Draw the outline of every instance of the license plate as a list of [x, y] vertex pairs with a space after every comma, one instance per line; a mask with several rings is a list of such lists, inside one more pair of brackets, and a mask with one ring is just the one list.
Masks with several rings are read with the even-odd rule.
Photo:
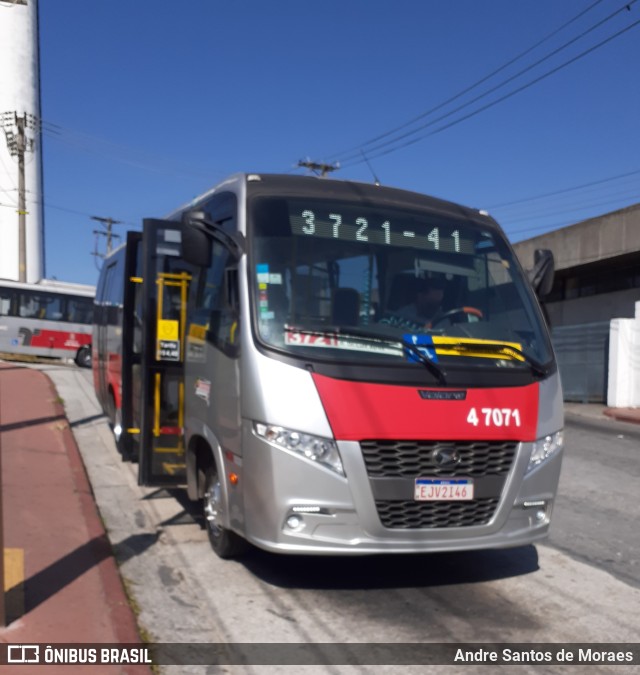
[[464, 501], [473, 500], [474, 487], [472, 479], [440, 479], [418, 478], [415, 481], [414, 498], [417, 501]]

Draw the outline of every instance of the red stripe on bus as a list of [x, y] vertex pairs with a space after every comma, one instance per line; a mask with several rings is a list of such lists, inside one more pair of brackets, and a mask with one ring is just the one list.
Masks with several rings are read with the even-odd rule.
[[[498, 440], [535, 441], [538, 423], [539, 388], [537, 383], [521, 387], [477, 389], [438, 389], [430, 387], [402, 386], [340, 380], [313, 373], [314, 381], [336, 440], [390, 439], [459, 440]], [[448, 392], [465, 392], [463, 399], [441, 400], [428, 398], [432, 392]]]
[[29, 346], [34, 347], [43, 347], [53, 349], [67, 349], [71, 351], [76, 351], [79, 347], [90, 344], [92, 340], [92, 333], [84, 333], [43, 329], [39, 329], [32, 334]]

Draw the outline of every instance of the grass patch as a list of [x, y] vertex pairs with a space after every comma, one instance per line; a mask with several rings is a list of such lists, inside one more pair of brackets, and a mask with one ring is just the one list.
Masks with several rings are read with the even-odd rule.
[[[139, 623], [139, 617], [141, 613], [141, 609], [137, 601], [133, 592], [134, 582], [126, 578], [121, 575], [121, 577], [124, 589], [129, 605], [134, 613], [139, 634], [143, 644], [152, 644], [155, 642], [155, 638], [152, 633]], [[155, 664], [150, 666], [150, 670], [156, 675], [161, 675], [161, 670], [159, 666]]]

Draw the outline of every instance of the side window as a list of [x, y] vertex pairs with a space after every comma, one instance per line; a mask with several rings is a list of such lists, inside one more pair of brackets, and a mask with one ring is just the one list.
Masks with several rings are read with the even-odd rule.
[[91, 298], [75, 297], [69, 297], [67, 301], [67, 320], [73, 323], [88, 324], [92, 324], [93, 304]]
[[228, 250], [222, 245], [214, 242], [211, 266], [200, 274], [196, 291], [194, 309], [191, 322], [205, 328], [208, 342], [230, 354], [237, 343], [238, 311], [231, 299], [237, 296], [236, 289], [229, 287], [237, 282], [237, 276], [227, 269], [232, 260]]
[[225, 249], [219, 243], [213, 243], [212, 265], [201, 276], [196, 301], [196, 308], [206, 310], [207, 312], [222, 309], [222, 303], [224, 276], [224, 272], [228, 256]]
[[64, 299], [62, 296], [54, 295], [43, 295], [40, 299], [40, 318], [55, 321], [62, 321], [64, 316], [63, 309], [63, 303]]
[[121, 306], [123, 303], [123, 292], [124, 292], [122, 267], [116, 263], [110, 268], [109, 272], [112, 276], [111, 281], [107, 288], [107, 294], [106, 299], [109, 305]]
[[[237, 276], [233, 259], [228, 250], [223, 244], [214, 240], [212, 246], [212, 259], [210, 267], [205, 270], [200, 270], [191, 295], [191, 324], [205, 334], [208, 342], [230, 356], [237, 355], [238, 337], [238, 307]], [[237, 199], [233, 193], [223, 192], [196, 206], [205, 212], [210, 220], [226, 231], [235, 232], [237, 225]]]
[[39, 318], [40, 305], [39, 304], [38, 297], [33, 293], [28, 291], [24, 291], [20, 293], [19, 309], [18, 313], [20, 317], [27, 318]]
[[0, 316], [10, 316], [15, 315], [15, 303], [16, 293], [13, 289], [5, 288], [0, 288]]
[[117, 292], [116, 288], [117, 284], [116, 280], [118, 267], [115, 263], [109, 266], [105, 273], [104, 283], [102, 287], [102, 292], [100, 312], [101, 312], [100, 321], [102, 325], [117, 325], [117, 303]]
[[223, 192], [215, 195], [207, 201], [197, 206], [206, 213], [209, 219], [220, 226], [225, 230], [231, 232], [235, 230], [237, 221], [236, 215], [237, 213], [237, 200], [235, 194], [228, 192]]

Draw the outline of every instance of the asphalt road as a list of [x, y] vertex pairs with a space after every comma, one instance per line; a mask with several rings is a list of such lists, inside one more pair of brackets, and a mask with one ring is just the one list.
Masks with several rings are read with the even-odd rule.
[[[606, 643], [637, 642], [640, 627], [637, 523], [640, 512], [637, 487], [640, 447], [636, 427], [571, 419], [567, 427], [567, 452], [550, 540], [546, 544], [503, 550], [466, 553], [353, 558], [280, 556], [254, 550], [241, 561], [222, 561], [212, 553], [196, 506], [187, 500], [184, 492], [138, 488], [134, 467], [120, 461], [107, 425], [93, 396], [90, 373], [74, 368], [47, 367], [65, 405], [126, 584], [140, 610], [139, 622], [155, 642], [230, 643], [246, 642], [369, 643], [372, 649], [381, 644], [433, 642]], [[282, 672], [253, 666], [227, 667], [164, 667], [165, 673]], [[363, 673], [400, 672], [396, 667], [354, 666], [301, 669], [295, 672]], [[482, 666], [447, 667], [402, 667], [401, 672], [488, 672]], [[521, 665], [518, 673], [562, 673], [558, 666]], [[344, 645], [345, 662], [357, 662], [357, 657]], [[632, 668], [617, 666], [615, 672], [633, 672]]]
[[640, 587], [640, 505], [637, 498], [640, 493], [640, 426], [609, 420], [600, 420], [570, 414], [566, 416], [565, 432], [566, 446], [558, 496], [553, 517], [549, 545], [577, 559], [604, 570], [629, 584]]

